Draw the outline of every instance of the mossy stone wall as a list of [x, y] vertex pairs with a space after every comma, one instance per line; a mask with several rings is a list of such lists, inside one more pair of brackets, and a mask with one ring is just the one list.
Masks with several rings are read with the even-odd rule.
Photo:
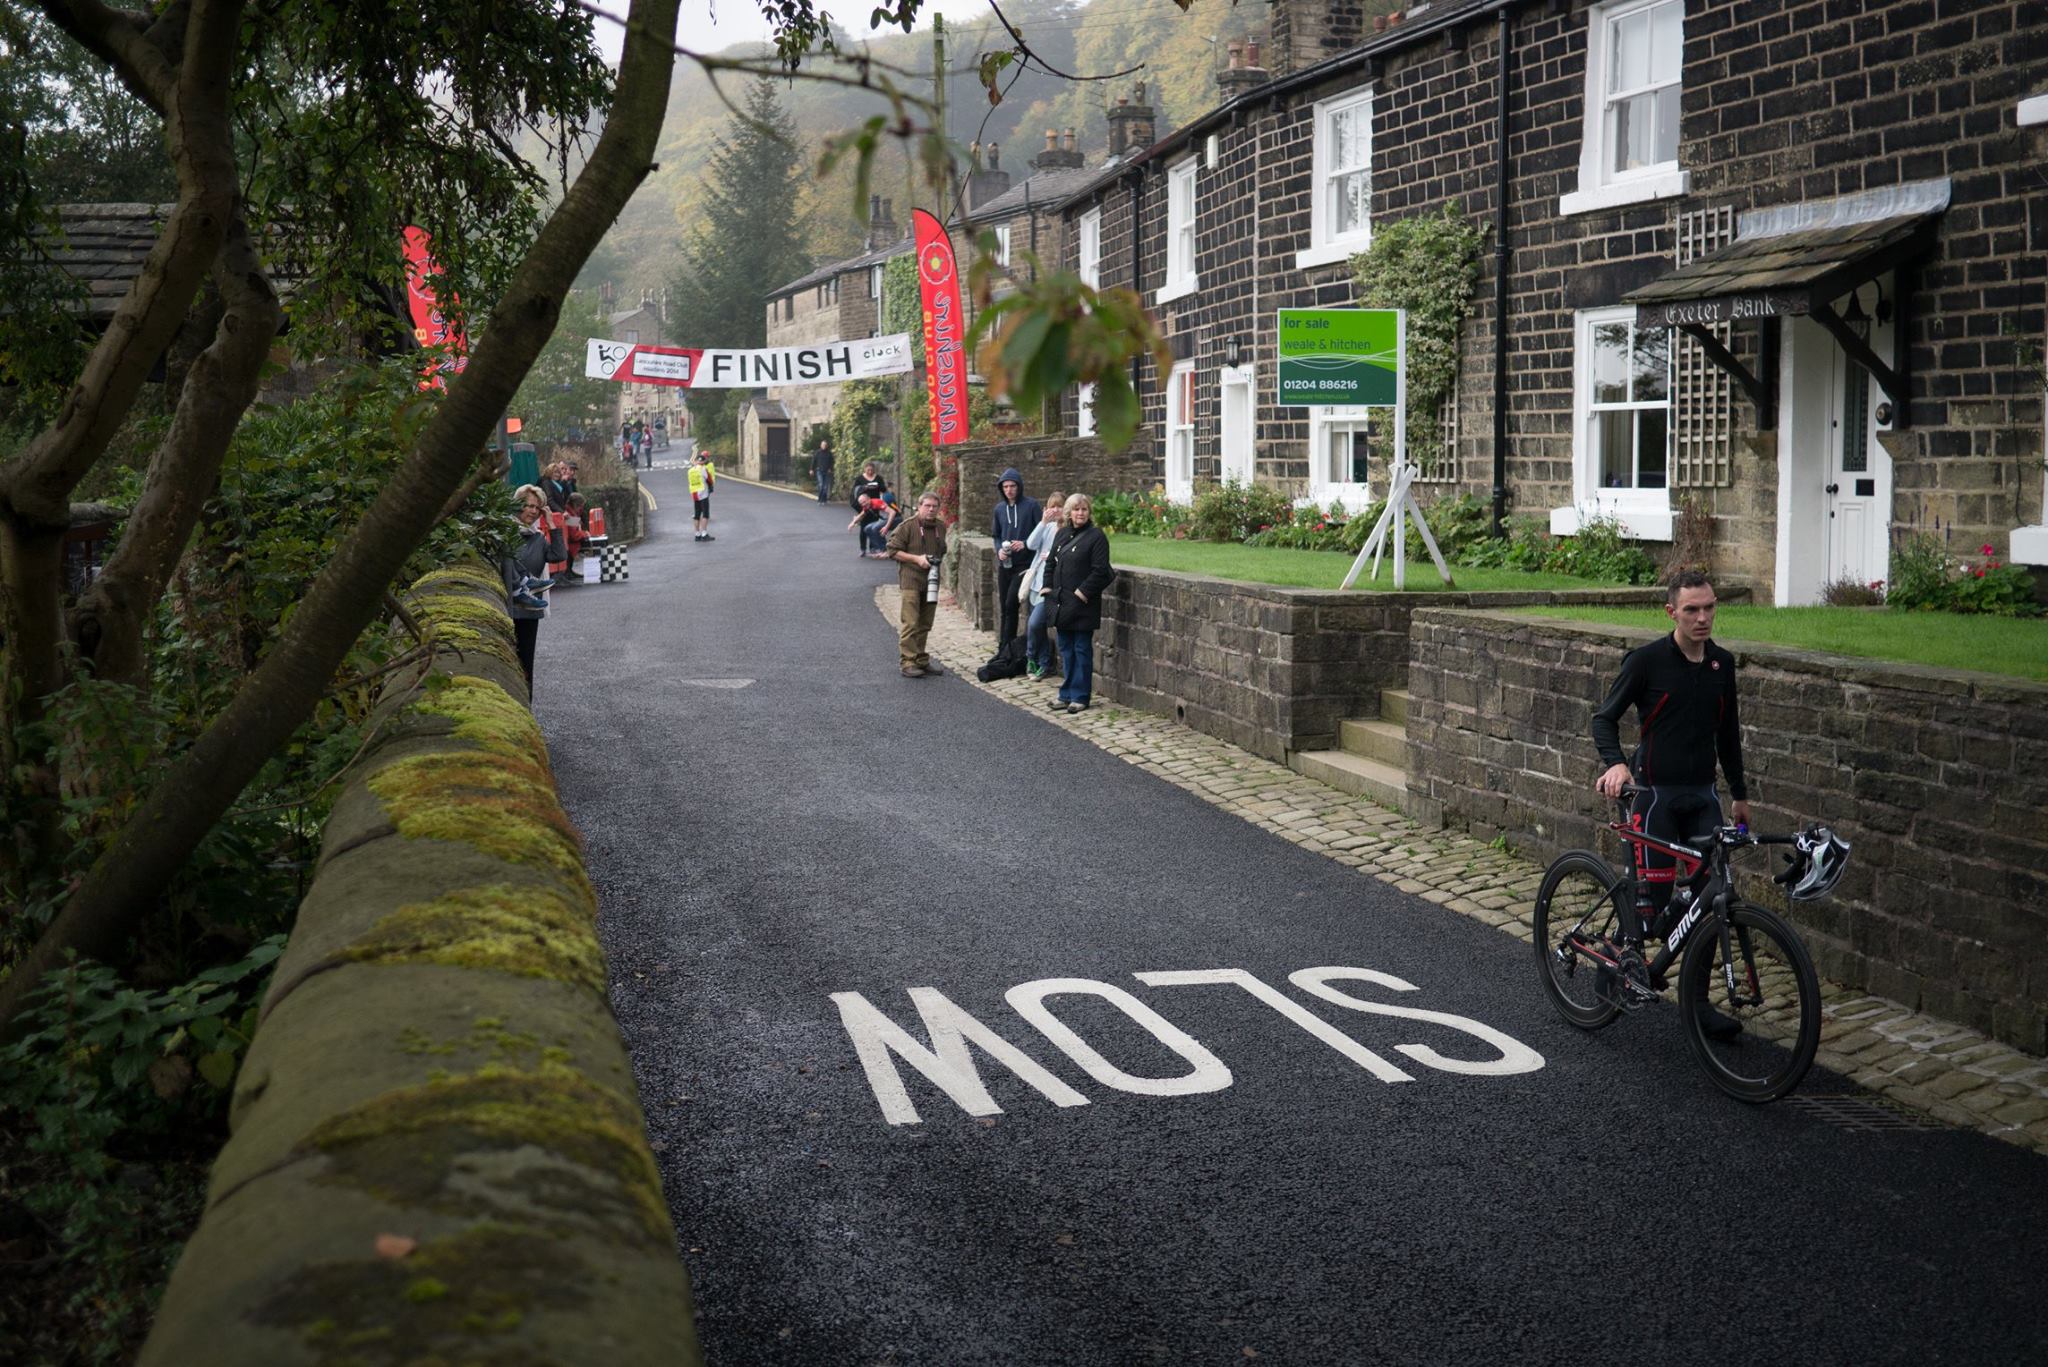
[[293, 1364], [516, 1363], [697, 1364], [691, 1298], [622, 1043], [605, 998], [605, 970], [580, 840], [557, 799], [544, 741], [528, 707], [497, 577], [481, 565], [430, 574], [411, 590], [411, 606], [436, 645], [429, 674], [395, 676], [373, 720], [374, 734], [328, 821], [320, 863], [264, 1003], [260, 1028], [235, 1087], [231, 1139], [214, 1166], [205, 1216], [183, 1253], [140, 1361], [147, 1367], [289, 1367]]

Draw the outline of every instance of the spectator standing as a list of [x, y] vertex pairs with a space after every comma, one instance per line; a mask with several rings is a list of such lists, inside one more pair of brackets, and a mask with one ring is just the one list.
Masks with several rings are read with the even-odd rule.
[[655, 448], [665, 450], [669, 445], [666, 416], [658, 413], [653, 422], [653, 428]]
[[858, 554], [865, 556], [882, 547], [871, 544], [870, 529], [881, 516], [879, 509], [883, 497], [887, 492], [887, 482], [881, 477], [877, 463], [871, 460], [863, 464], [861, 477], [855, 482], [850, 499], [851, 506], [858, 515], [856, 526]]
[[565, 504], [562, 531], [566, 547], [565, 559], [572, 564], [582, 557], [585, 543], [588, 539], [586, 505], [582, 495], [572, 493], [567, 498]]
[[899, 564], [901, 674], [909, 678], [940, 675], [946, 672], [929, 658], [927, 643], [936, 612], [939, 579], [938, 568], [945, 549], [945, 528], [939, 514], [939, 497], [934, 493], [921, 494], [915, 513], [904, 520], [888, 538], [888, 555]]
[[834, 469], [834, 455], [829, 437], [821, 438], [813, 456], [813, 469], [817, 499], [821, 504], [829, 501]]
[[998, 570], [996, 587], [999, 610], [997, 649], [1017, 634], [1019, 618], [1018, 589], [1022, 578], [1029, 573], [1025, 541], [1042, 520], [1043, 512], [1037, 500], [1025, 496], [1020, 473], [1015, 467], [1003, 471], [998, 480], [999, 497], [993, 508], [991, 534], [997, 549]]
[[688, 483], [692, 499], [695, 533], [694, 540], [706, 542], [716, 539], [709, 531], [711, 496], [715, 488], [715, 468], [707, 455], [701, 449], [694, 456], [688, 472]]
[[539, 620], [545, 616], [546, 603], [535, 595], [534, 585], [548, 586], [546, 565], [566, 559], [566, 546], [560, 530], [549, 529], [546, 496], [537, 485], [524, 485], [514, 492], [519, 505], [517, 515], [520, 531], [518, 545], [500, 561], [501, 575], [512, 601], [509, 606], [518, 658], [531, 694]]
[[1075, 494], [1067, 500], [1065, 511], [1068, 524], [1056, 537], [1045, 583], [1052, 591], [1053, 621], [1064, 677], [1052, 709], [1075, 714], [1087, 709], [1092, 697], [1093, 637], [1101, 621], [1100, 595], [1114, 579], [1107, 536], [1092, 520], [1091, 500], [1087, 494]]
[[558, 461], [551, 464], [544, 470], [540, 486], [550, 510], [558, 513], [564, 511], [573, 488], [565, 462]]
[[635, 461], [632, 426], [631, 421], [622, 421], [619, 438], [619, 443], [622, 461], [630, 467], [634, 465]]
[[1028, 572], [1023, 579], [1020, 595], [1026, 614], [1026, 676], [1032, 680], [1042, 679], [1050, 669], [1053, 656], [1050, 628], [1052, 605], [1044, 580], [1055, 538], [1065, 525], [1064, 515], [1065, 495], [1055, 490], [1046, 501], [1040, 523], [1028, 536], [1026, 543], [1032, 557]]

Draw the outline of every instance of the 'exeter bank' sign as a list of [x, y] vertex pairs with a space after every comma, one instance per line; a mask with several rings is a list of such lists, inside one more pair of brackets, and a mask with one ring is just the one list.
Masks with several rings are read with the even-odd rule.
[[1804, 314], [1809, 311], [1809, 299], [1804, 295], [1776, 294], [1739, 294], [1705, 299], [1639, 304], [1636, 320], [1637, 327], [1669, 327], [1729, 322]]

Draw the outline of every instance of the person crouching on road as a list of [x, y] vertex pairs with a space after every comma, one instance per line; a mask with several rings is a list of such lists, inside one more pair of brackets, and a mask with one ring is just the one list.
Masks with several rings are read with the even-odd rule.
[[1050, 627], [1052, 603], [1045, 593], [1045, 571], [1050, 562], [1051, 549], [1059, 531], [1066, 525], [1064, 518], [1065, 495], [1055, 490], [1046, 501], [1040, 522], [1025, 540], [1031, 556], [1029, 567], [1020, 587], [1020, 597], [1026, 617], [1026, 676], [1034, 680], [1043, 679], [1051, 667], [1053, 655]]
[[866, 556], [879, 554], [886, 556], [883, 539], [872, 536], [870, 530], [878, 520], [880, 501], [888, 491], [886, 481], [880, 474], [878, 464], [871, 460], [864, 463], [860, 477], [855, 481], [849, 502], [856, 513], [855, 522], [860, 555]]
[[1064, 675], [1053, 709], [1077, 714], [1089, 706], [1092, 694], [1093, 637], [1101, 622], [1101, 594], [1114, 579], [1106, 533], [1092, 523], [1091, 499], [1085, 494], [1075, 494], [1067, 500], [1065, 514], [1069, 525], [1057, 535], [1045, 581], [1053, 596], [1053, 622]]
[[921, 495], [915, 513], [904, 520], [888, 538], [888, 555], [899, 564], [901, 674], [910, 678], [944, 674], [944, 670], [929, 658], [927, 641], [936, 613], [940, 562], [945, 550], [946, 530], [939, 513], [939, 498], [933, 492]]
[[508, 610], [513, 623], [517, 655], [531, 694], [539, 620], [545, 616], [547, 603], [541, 595], [553, 584], [547, 575], [547, 564], [565, 561], [567, 553], [561, 532], [550, 527], [545, 493], [537, 486], [528, 484], [515, 491], [521, 540], [500, 562], [501, 574], [511, 601]]
[[701, 450], [694, 456], [688, 471], [688, 483], [692, 499], [695, 540], [705, 542], [716, 539], [708, 530], [710, 515], [710, 500], [715, 487], [715, 468], [709, 458]]
[[996, 545], [998, 566], [996, 587], [999, 607], [997, 648], [1017, 634], [1019, 619], [1018, 587], [1021, 579], [1029, 573], [1026, 551], [1026, 539], [1042, 520], [1042, 511], [1037, 500], [1025, 496], [1019, 470], [1012, 468], [1003, 470], [997, 485], [999, 497], [992, 511], [991, 535]]

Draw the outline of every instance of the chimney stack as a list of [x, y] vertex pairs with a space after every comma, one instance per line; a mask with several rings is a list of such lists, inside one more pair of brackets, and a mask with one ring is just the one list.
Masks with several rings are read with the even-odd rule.
[[1057, 168], [1078, 168], [1084, 165], [1084, 159], [1075, 147], [1075, 135], [1072, 129], [1066, 130], [1063, 144], [1059, 130], [1047, 129], [1045, 133], [1045, 147], [1032, 162], [1034, 169], [1040, 171]]
[[901, 232], [893, 219], [893, 201], [877, 196], [871, 196], [868, 231], [866, 238], [866, 248], [871, 251], [891, 245], [900, 239]]
[[1154, 140], [1154, 109], [1146, 101], [1146, 87], [1144, 82], [1137, 82], [1132, 97], [1119, 96], [1106, 115], [1109, 126], [1109, 153], [1112, 158], [1136, 154], [1146, 149]]
[[1270, 81], [1272, 75], [1259, 65], [1261, 50], [1259, 41], [1256, 37], [1231, 43], [1229, 50], [1229, 65], [1217, 73], [1217, 84], [1222, 98], [1227, 101], [1234, 99]]

